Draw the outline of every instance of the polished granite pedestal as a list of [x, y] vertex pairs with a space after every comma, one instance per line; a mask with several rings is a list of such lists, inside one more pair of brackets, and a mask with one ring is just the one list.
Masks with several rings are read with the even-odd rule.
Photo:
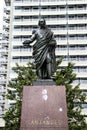
[[66, 99], [65, 86], [56, 86], [54, 81], [50, 80], [38, 80], [33, 83], [33, 86], [24, 86], [23, 93], [22, 107], [21, 116], [21, 123], [20, 130], [68, 130], [68, 121], [67, 114]]

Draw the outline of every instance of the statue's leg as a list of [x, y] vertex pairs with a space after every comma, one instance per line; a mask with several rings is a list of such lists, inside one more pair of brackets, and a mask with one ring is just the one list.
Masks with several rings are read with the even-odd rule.
[[48, 78], [51, 78], [52, 74], [52, 66], [50, 54], [48, 52], [47, 59], [47, 70]]
[[37, 72], [37, 76], [41, 79], [42, 79], [42, 73], [40, 68]]
[[46, 61], [46, 59], [43, 63], [43, 66], [42, 64], [41, 69], [42, 79], [46, 79], [47, 77], [47, 71], [46, 67], [47, 69], [46, 64], [47, 64]]
[[51, 63], [48, 63], [47, 66], [48, 78], [51, 78]]

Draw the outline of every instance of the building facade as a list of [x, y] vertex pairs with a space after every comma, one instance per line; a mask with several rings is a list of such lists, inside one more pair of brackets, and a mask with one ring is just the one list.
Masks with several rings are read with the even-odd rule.
[[8, 67], [8, 55], [9, 41], [8, 43], [9, 37], [9, 26], [10, 18], [9, 14], [10, 16], [10, 11], [8, 7], [6, 6], [4, 6], [4, 8], [2, 12], [3, 12], [3, 23], [0, 35], [0, 128], [3, 127], [4, 127], [5, 123], [3, 119], [2, 120], [2, 115], [3, 117], [5, 110], [6, 102], [5, 98], [6, 99], [7, 82]]
[[[9, 38], [9, 55], [8, 67], [7, 80], [12, 79], [16, 76], [12, 70], [12, 67], [14, 67], [16, 62], [20, 65], [25, 65], [28, 63], [26, 62], [31, 62], [33, 61], [32, 56], [32, 46], [31, 48], [27, 48], [23, 47], [22, 43], [30, 37], [33, 29], [37, 29], [38, 25], [39, 16], [41, 15], [45, 19], [48, 26], [54, 32], [55, 38], [57, 42], [56, 53], [56, 57], [57, 61], [61, 56], [64, 56], [63, 62], [61, 63], [60, 67], [68, 66], [67, 65], [68, 62], [72, 62], [75, 63], [74, 70], [74, 71], [77, 75], [77, 80], [73, 83], [76, 84], [80, 83], [80, 87], [83, 91], [83, 92], [87, 94], [87, 0], [5, 0], [6, 5], [10, 5], [11, 10], [10, 13], [10, 17]], [[84, 104], [82, 104], [83, 110], [82, 108], [82, 113], [85, 114], [86, 119], [87, 121], [87, 103], [86, 100]]]

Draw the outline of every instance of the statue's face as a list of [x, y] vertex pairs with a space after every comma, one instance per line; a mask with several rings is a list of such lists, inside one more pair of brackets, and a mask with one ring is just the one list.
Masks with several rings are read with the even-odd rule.
[[41, 27], [45, 27], [46, 25], [45, 20], [44, 19], [40, 19], [39, 22], [39, 26]]

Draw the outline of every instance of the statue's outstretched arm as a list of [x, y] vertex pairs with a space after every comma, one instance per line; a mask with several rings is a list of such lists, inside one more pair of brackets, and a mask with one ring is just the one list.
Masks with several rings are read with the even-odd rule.
[[34, 34], [32, 31], [32, 35], [30, 39], [23, 42], [23, 45], [29, 47], [27, 46], [31, 46], [30, 45], [36, 38], [35, 32]]

